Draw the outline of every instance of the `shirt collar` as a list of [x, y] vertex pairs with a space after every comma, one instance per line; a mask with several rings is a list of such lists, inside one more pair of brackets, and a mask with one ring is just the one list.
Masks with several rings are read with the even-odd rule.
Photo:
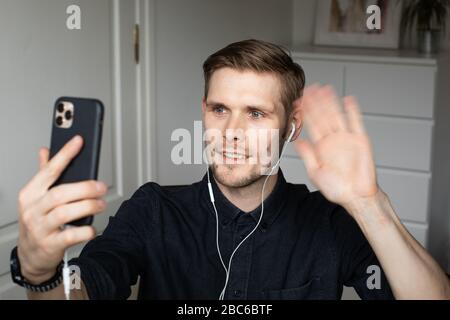
[[[278, 171], [277, 181], [271, 193], [264, 201], [264, 211], [263, 218], [261, 222], [261, 227], [263, 230], [268, 228], [273, 222], [279, 214], [288, 196], [286, 193], [287, 187], [287, 183], [280, 168]], [[210, 169], [211, 183], [213, 189], [216, 207], [218, 212], [219, 222], [223, 225], [228, 225], [231, 221], [235, 220], [240, 216], [245, 214], [250, 215], [256, 222], [260, 219], [261, 205], [260, 205], [255, 209], [247, 213], [241, 210], [228, 200], [219, 188], [214, 178], [211, 170]], [[204, 199], [209, 203], [209, 207], [213, 210], [209, 195], [207, 183], [208, 183], [207, 174], [205, 174], [202, 180], [202, 183], [204, 187]]]

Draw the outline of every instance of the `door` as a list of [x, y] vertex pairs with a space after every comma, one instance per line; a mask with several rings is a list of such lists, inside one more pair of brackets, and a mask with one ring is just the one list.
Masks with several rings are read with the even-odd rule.
[[[18, 0], [1, 0], [0, 21], [1, 48], [0, 53], [0, 210], [0, 299], [20, 299], [25, 297], [25, 291], [11, 283], [9, 271], [9, 253], [17, 241], [18, 232], [17, 219], [17, 196], [20, 189], [37, 172], [39, 146], [49, 146], [52, 106], [58, 96], [74, 96], [98, 98], [105, 104], [105, 111], [103, 140], [98, 180], [106, 181], [110, 190], [105, 198], [108, 203], [108, 210], [95, 218], [95, 227], [99, 233], [104, 229], [110, 215], [114, 215], [120, 204], [130, 196], [144, 180], [141, 154], [149, 154], [141, 149], [147, 140], [141, 120], [137, 121], [140, 107], [137, 88], [139, 67], [135, 61], [133, 35], [137, 18], [137, 2], [112, 0], [81, 1], [45, 0], [34, 1]], [[66, 23], [73, 15], [74, 11], [65, 12], [70, 5], [77, 5], [80, 9], [80, 29], [69, 29]], [[77, 255], [81, 246], [70, 250], [72, 256]]]

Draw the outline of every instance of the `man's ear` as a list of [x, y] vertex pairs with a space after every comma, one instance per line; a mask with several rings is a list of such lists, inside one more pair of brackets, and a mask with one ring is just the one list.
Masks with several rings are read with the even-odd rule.
[[[302, 99], [300, 96], [300, 98], [294, 101], [293, 104], [293, 109], [288, 123], [290, 127], [292, 122], [296, 123], [295, 124], [296, 130], [291, 140], [291, 141], [295, 141], [299, 136], [301, 132], [303, 125], [302, 113], [301, 112]], [[289, 130], [287, 134], [291, 133], [290, 132]]]
[[206, 111], [206, 99], [204, 96], [202, 99], [202, 112], [203, 118], [204, 118]]
[[203, 122], [205, 122], [206, 106], [206, 99], [204, 96], [202, 99], [202, 116]]

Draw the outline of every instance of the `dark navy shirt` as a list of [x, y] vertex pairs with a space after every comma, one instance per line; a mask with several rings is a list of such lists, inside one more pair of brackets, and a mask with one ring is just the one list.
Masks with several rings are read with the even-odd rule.
[[[86, 245], [79, 258], [73, 259], [70, 263], [78, 265], [90, 299], [126, 299], [130, 294], [130, 288], [140, 276], [139, 299], [218, 299], [225, 281], [225, 273], [216, 249], [216, 219], [208, 192], [206, 175], [202, 180], [191, 185], [177, 188], [164, 187], [151, 182], [140, 187], [129, 200], [123, 202], [115, 216], [111, 218], [105, 231]], [[354, 287], [362, 299], [393, 299], [392, 294], [382, 269], [377, 276], [369, 266], [379, 266], [376, 256], [353, 218], [341, 207], [326, 200], [320, 192], [310, 192], [305, 185], [287, 183], [280, 169], [277, 182], [272, 192], [265, 201], [263, 218], [259, 227], [238, 250], [233, 259], [225, 299], [341, 299], [343, 285]], [[225, 198], [212, 178], [212, 182], [219, 218], [219, 243], [226, 266], [233, 250], [255, 226], [260, 216], [261, 206], [246, 214]]]

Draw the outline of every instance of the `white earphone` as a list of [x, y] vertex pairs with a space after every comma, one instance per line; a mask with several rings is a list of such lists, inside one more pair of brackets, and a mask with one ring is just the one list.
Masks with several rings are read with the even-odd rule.
[[294, 134], [296, 130], [295, 122], [293, 120], [291, 123], [291, 131], [289, 136], [286, 140], [286, 142], [291, 142], [291, 138], [292, 139]]
[[227, 286], [229, 278], [231, 267], [231, 263], [235, 253], [242, 244], [255, 232], [259, 225], [262, 219], [264, 211], [264, 192], [266, 183], [273, 172], [280, 163], [285, 151], [287, 145], [292, 139], [296, 130], [295, 122], [291, 122], [291, 131], [288, 138], [285, 140], [286, 142], [283, 146], [280, 156], [275, 165], [272, 167], [263, 184], [261, 195], [261, 213], [258, 222], [254, 228], [236, 247], [232, 253], [228, 265], [228, 269], [224, 262], [219, 245], [219, 225], [218, 214], [217, 209], [215, 205], [215, 201], [212, 187], [210, 179], [209, 166], [207, 169], [208, 189], [211, 202], [215, 212], [216, 222], [216, 246], [219, 257], [222, 265], [226, 273], [226, 278], [224, 286], [219, 296], [219, 300], [223, 300]]

